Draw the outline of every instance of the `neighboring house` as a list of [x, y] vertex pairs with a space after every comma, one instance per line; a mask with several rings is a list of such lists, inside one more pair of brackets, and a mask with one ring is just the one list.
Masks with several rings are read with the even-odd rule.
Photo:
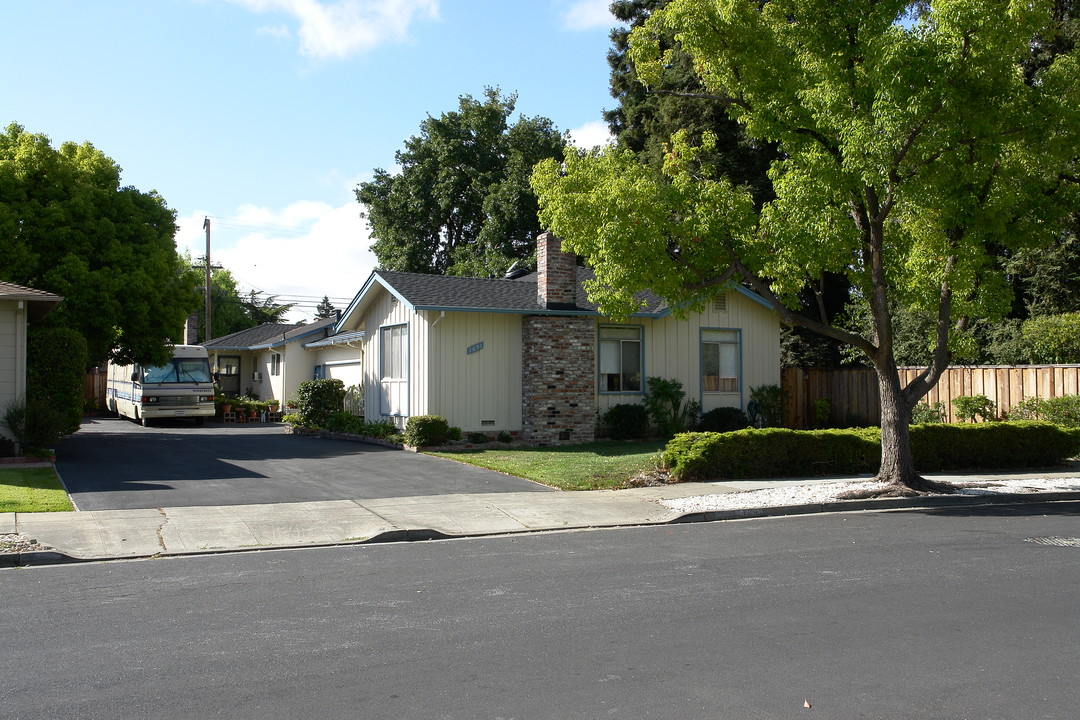
[[286, 402], [303, 381], [322, 378], [341, 378], [347, 387], [361, 384], [361, 333], [332, 334], [337, 317], [306, 324], [265, 324], [203, 343], [209, 353], [211, 366], [218, 375], [218, 383], [227, 395], [250, 395], [264, 400], [274, 398]]
[[601, 316], [581, 286], [592, 270], [576, 266], [576, 256], [561, 252], [559, 239], [546, 232], [537, 241], [538, 272], [515, 279], [487, 279], [374, 271], [337, 323], [337, 332], [365, 332], [363, 363], [367, 420], [393, 419], [400, 426], [411, 415], [438, 414], [466, 432], [510, 432], [534, 443], [583, 442], [594, 438], [597, 414], [616, 404], [642, 402], [648, 376], [680, 379], [689, 398], [700, 400], [704, 411], [723, 406], [746, 408], [751, 386], [780, 383], [779, 319], [762, 298], [740, 287], [719, 291], [703, 311], [678, 320], [664, 299], [644, 293], [645, 308], [622, 323]]
[[[63, 297], [54, 294], [0, 281], [0, 415], [13, 402], [25, 400], [26, 391], [27, 349], [27, 328], [48, 314]], [[4, 427], [0, 427], [0, 435], [11, 437]]]

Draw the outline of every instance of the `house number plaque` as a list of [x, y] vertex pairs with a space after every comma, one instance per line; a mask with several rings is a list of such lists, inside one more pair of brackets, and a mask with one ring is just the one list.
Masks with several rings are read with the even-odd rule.
[[466, 354], [469, 355], [478, 352], [484, 348], [484, 342], [480, 342], [475, 344], [468, 346], [466, 350]]

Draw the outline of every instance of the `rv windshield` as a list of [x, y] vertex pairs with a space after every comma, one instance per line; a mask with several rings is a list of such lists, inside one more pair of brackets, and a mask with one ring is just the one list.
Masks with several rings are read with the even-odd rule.
[[211, 383], [211, 379], [208, 358], [173, 358], [168, 365], [145, 367], [143, 374], [143, 384], [178, 383]]

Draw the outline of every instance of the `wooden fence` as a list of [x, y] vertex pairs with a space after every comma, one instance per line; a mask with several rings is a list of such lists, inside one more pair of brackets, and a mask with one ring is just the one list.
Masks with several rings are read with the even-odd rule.
[[[878, 383], [873, 370], [864, 368], [825, 370], [792, 368], [783, 371], [781, 385], [785, 392], [785, 427], [799, 429], [812, 428], [818, 424], [815, 400], [822, 399], [828, 400], [828, 417], [823, 425], [830, 427], [880, 424], [880, 412]], [[1030, 366], [955, 366], [948, 369], [922, 402], [943, 402], [949, 422], [957, 421], [952, 405], [953, 397], [983, 395], [994, 401], [999, 417], [1025, 399], [1036, 397], [1041, 399], [1080, 394], [1080, 365], [1034, 365]], [[899, 369], [902, 383], [911, 381], [924, 368], [907, 367]]]
[[84, 396], [88, 407], [92, 406], [98, 409], [104, 409], [105, 405], [107, 378], [107, 374], [103, 371], [99, 370], [94, 372], [88, 372], [85, 377], [85, 389]]

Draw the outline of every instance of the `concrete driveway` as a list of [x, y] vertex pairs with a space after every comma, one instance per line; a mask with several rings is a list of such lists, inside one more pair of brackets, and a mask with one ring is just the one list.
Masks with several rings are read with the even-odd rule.
[[102, 417], [85, 420], [79, 432], [60, 441], [57, 446], [57, 469], [79, 510], [102, 510], [251, 504], [385, 498], [447, 494], [550, 491], [543, 485], [462, 464], [375, 445], [283, 434], [283, 425], [224, 425], [211, 422], [200, 428], [178, 420], [145, 428], [126, 420]]

